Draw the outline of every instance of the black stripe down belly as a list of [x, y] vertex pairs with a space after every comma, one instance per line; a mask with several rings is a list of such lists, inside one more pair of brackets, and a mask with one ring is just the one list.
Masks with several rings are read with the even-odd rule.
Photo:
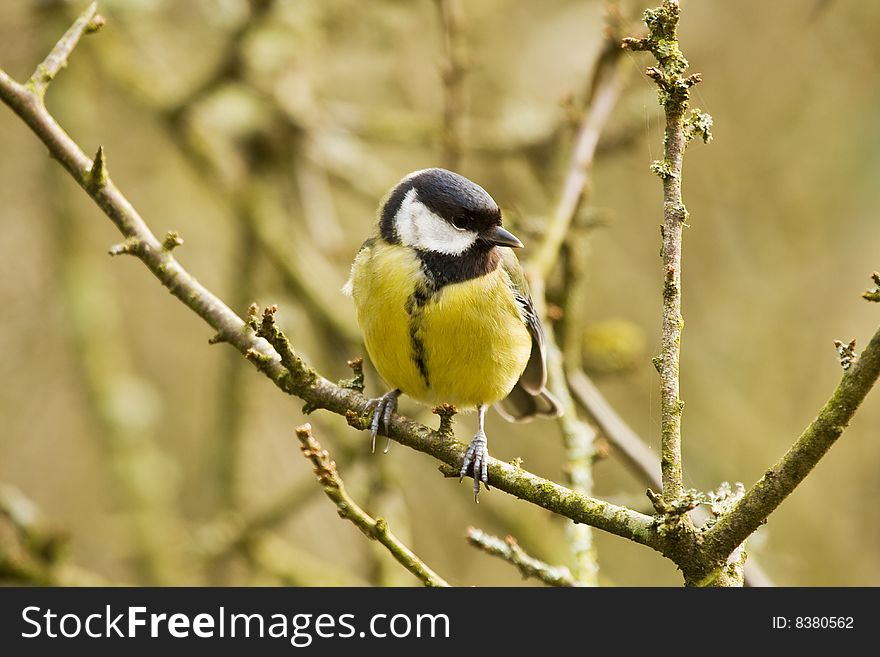
[[407, 300], [405, 308], [409, 318], [409, 323], [408, 327], [413, 359], [427, 388], [430, 388], [430, 378], [427, 365], [425, 347], [419, 333], [424, 315], [424, 309], [438, 291], [434, 278], [429, 272], [424, 272], [428, 275], [417, 283], [412, 294]]

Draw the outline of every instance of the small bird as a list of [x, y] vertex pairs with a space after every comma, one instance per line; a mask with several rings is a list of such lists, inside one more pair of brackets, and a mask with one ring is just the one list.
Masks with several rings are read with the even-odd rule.
[[353, 262], [351, 276], [343, 291], [354, 298], [359, 324], [369, 356], [381, 377], [393, 389], [369, 404], [374, 410], [371, 425], [373, 450], [380, 425], [387, 429], [401, 393], [428, 405], [450, 403], [461, 409], [477, 409], [480, 427], [469, 445], [460, 472], [460, 480], [472, 470], [477, 502], [481, 481], [488, 487], [488, 450], [484, 424], [486, 410], [492, 403], [508, 421], [527, 421], [538, 415], [553, 417], [561, 415], [560, 405], [546, 389], [544, 329], [531, 301], [523, 272], [511, 248], [523, 248], [522, 242], [502, 226], [502, 212], [487, 191], [463, 176], [438, 167], [411, 172], [392, 189], [379, 208], [377, 230], [363, 244]]

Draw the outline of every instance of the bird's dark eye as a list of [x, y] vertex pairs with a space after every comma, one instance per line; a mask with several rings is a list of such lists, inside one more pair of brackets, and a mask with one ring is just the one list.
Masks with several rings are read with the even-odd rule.
[[467, 217], [464, 215], [456, 215], [452, 217], [451, 223], [453, 227], [460, 231], [465, 231], [467, 223]]

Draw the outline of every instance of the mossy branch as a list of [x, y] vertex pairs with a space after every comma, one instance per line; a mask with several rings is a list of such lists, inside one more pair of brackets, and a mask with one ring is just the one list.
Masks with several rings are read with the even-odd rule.
[[296, 434], [301, 443], [301, 451], [313, 464], [315, 473], [326, 495], [336, 504], [340, 517], [349, 520], [369, 538], [383, 544], [400, 564], [423, 582], [426, 586], [439, 587], [449, 587], [448, 583], [423, 562], [391, 532], [385, 520], [381, 518], [374, 519], [361, 508], [348, 494], [334, 462], [313, 436], [311, 426], [306, 424], [296, 428]]
[[730, 512], [722, 516], [715, 525], [703, 535], [704, 550], [709, 558], [717, 562], [725, 560], [751, 533], [755, 531], [810, 472], [841, 435], [864, 399], [880, 375], [880, 329], [860, 355], [844, 373], [841, 381], [818, 415], [781, 459], [765, 472], [764, 476], [743, 496]]
[[647, 37], [623, 39], [621, 46], [633, 50], [652, 52], [659, 66], [647, 68], [646, 74], [656, 82], [659, 88], [659, 100], [665, 112], [664, 159], [654, 163], [651, 168], [662, 180], [664, 199], [661, 254], [664, 274], [661, 355], [656, 362], [661, 381], [661, 454], [662, 494], [666, 503], [671, 506], [683, 493], [681, 453], [681, 420], [684, 404], [680, 397], [680, 362], [681, 336], [684, 323], [681, 311], [681, 276], [682, 234], [688, 215], [681, 192], [683, 155], [688, 139], [700, 133], [706, 142], [710, 139], [711, 116], [697, 113], [689, 122], [685, 117], [688, 107], [690, 87], [700, 81], [699, 75], [684, 77], [688, 64], [679, 47], [677, 34], [680, 12], [678, 0], [665, 0], [659, 8], [645, 10], [644, 19], [649, 31]]

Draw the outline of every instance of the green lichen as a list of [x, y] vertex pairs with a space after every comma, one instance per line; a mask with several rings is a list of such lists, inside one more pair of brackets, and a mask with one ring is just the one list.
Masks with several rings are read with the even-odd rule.
[[685, 137], [688, 142], [696, 138], [700, 138], [703, 142], [707, 144], [712, 140], [713, 136], [711, 130], [713, 126], [713, 118], [709, 114], [697, 109], [692, 109], [689, 115], [684, 121], [684, 131]]
[[650, 166], [650, 171], [662, 179], [665, 179], [674, 176], [674, 169], [670, 161], [666, 159], [661, 160], [654, 160]]

